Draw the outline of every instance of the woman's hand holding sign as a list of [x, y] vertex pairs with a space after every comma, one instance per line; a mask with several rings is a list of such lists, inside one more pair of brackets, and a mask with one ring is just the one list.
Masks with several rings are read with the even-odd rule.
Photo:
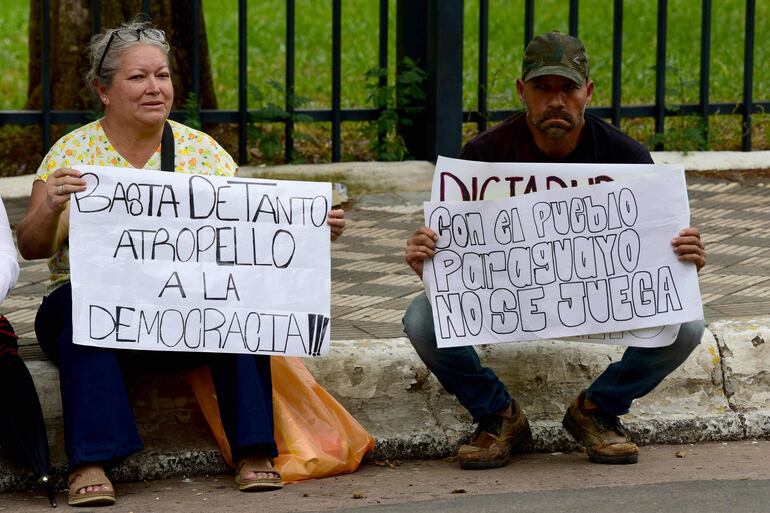
[[86, 187], [85, 181], [80, 178], [81, 172], [68, 168], [57, 168], [45, 181], [41, 180], [34, 181], [27, 214], [17, 227], [17, 238], [22, 256], [27, 259], [47, 258], [53, 255], [62, 245], [68, 236], [68, 214], [67, 209], [72, 193], [85, 191]]
[[335, 209], [328, 212], [327, 224], [331, 227], [331, 240], [334, 241], [343, 233], [345, 225], [344, 210], [340, 209]]
[[85, 191], [86, 185], [84, 180], [80, 178], [81, 172], [70, 168], [59, 168], [53, 172], [45, 183], [47, 201], [52, 210], [57, 211], [63, 211], [70, 198], [72, 193]]
[[438, 235], [426, 225], [416, 230], [408, 240], [405, 256], [406, 262], [417, 275], [422, 278], [424, 258], [433, 258], [435, 254], [435, 244], [438, 239]]
[[698, 229], [693, 227], [689, 227], [680, 231], [678, 235], [671, 242], [675, 253], [679, 256], [679, 260], [685, 262], [691, 262], [695, 264], [698, 272], [706, 263], [706, 256], [705, 247], [701, 239], [700, 233]]

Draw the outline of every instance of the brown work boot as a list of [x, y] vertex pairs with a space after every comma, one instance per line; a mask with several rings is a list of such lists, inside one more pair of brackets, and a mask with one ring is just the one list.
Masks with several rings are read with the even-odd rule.
[[631, 442], [625, 429], [622, 425], [618, 417], [604, 413], [598, 407], [585, 404], [585, 389], [570, 405], [562, 422], [564, 427], [579, 443], [583, 444], [591, 461], [599, 463], [612, 464], [628, 464], [637, 463], [639, 451], [637, 445]]
[[462, 445], [458, 451], [457, 456], [462, 469], [476, 470], [502, 467], [507, 464], [514, 449], [531, 440], [531, 431], [529, 423], [524, 411], [516, 401], [511, 400], [512, 416], [508, 418], [497, 415], [492, 415], [481, 420], [469, 443]]

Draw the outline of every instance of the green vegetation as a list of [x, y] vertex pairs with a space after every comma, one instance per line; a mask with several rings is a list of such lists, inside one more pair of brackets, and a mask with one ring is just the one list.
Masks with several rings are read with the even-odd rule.
[[[274, 97], [283, 95], [284, 87], [281, 82], [272, 79], [267, 81], [267, 91], [254, 85], [249, 85], [249, 97], [258, 104], [256, 110], [250, 114], [250, 122], [248, 130], [249, 140], [253, 155], [261, 161], [276, 162], [284, 153], [284, 146], [282, 138], [285, 125], [270, 121], [277, 120], [289, 121], [295, 124], [310, 121], [310, 116], [298, 114], [293, 110], [303, 108], [308, 102], [307, 98], [295, 95], [289, 99], [288, 104], [289, 110], [284, 109], [283, 104], [274, 104]], [[295, 139], [300, 142], [306, 141], [307, 135], [298, 131], [295, 135]], [[301, 155], [295, 155], [292, 161], [299, 164], [302, 159]]]
[[[295, 33], [295, 95], [308, 99], [305, 108], [328, 108], [331, 104], [331, 29], [332, 9], [329, 0], [301, 0], [296, 3]], [[342, 5], [342, 108], [366, 107], [367, 91], [365, 85], [366, 72], [377, 65], [378, 59], [378, 2], [374, 0], [343, 0]], [[282, 81], [285, 74], [286, 0], [253, 0], [248, 3], [248, 72], [249, 82], [261, 87], [271, 79]], [[237, 108], [238, 0], [203, 0], [204, 10], [217, 97], [221, 108]], [[391, 83], [395, 75], [395, 1], [391, 0], [389, 8], [390, 75]], [[262, 101], [280, 105], [284, 103], [282, 89], [271, 89]]]
[[27, 97], [28, 28], [29, 6], [26, 1], [0, 0], [0, 53], [3, 57], [3, 71], [0, 75], [0, 110], [20, 109], [24, 107]]
[[[285, 0], [253, 0], [248, 3], [248, 73], [250, 86], [262, 92], [250, 95], [250, 109], [260, 109], [270, 105], [284, 106], [283, 87], [271, 87], [270, 82], [282, 84], [285, 73]], [[328, 108], [331, 103], [331, 3], [327, 0], [301, 0], [296, 6], [296, 94], [306, 108]], [[370, 106], [370, 91], [367, 87], [367, 72], [377, 65], [378, 3], [374, 0], [343, 0], [342, 5], [342, 108]], [[524, 0], [490, 0], [489, 80], [488, 101], [490, 110], [518, 107], [515, 85], [523, 50]], [[654, 102], [657, 0], [626, 0], [624, 10], [622, 97], [623, 104], [650, 104]], [[700, 2], [695, 0], [668, 0], [667, 104], [697, 103], [700, 61]], [[722, 0], [713, 3], [710, 96], [712, 102], [741, 102], [742, 91], [745, 0]], [[219, 107], [229, 109], [237, 107], [237, 0], [202, 0]], [[0, 109], [21, 109], [26, 99], [28, 1], [0, 0], [0, 48], [4, 57], [4, 72], [0, 78]], [[605, 0], [581, 0], [579, 33], [590, 52], [592, 76], [597, 85], [592, 105], [609, 106], [611, 84], [612, 2]], [[665, 140], [674, 144], [682, 136], [686, 147], [738, 148], [740, 141], [740, 119], [734, 115], [711, 118], [709, 141], [697, 139], [702, 127], [687, 120], [667, 120], [667, 125], [674, 133]], [[761, 43], [770, 39], [770, 2], [756, 2], [754, 99], [770, 100], [770, 46]], [[464, 93], [465, 109], [476, 107], [478, 48], [478, 0], [465, 0]], [[535, 4], [535, 33], [556, 29], [567, 32], [568, 6], [566, 0], [538, 0]], [[395, 83], [395, 0], [389, 0], [389, 84]], [[653, 132], [651, 120], [624, 120], [623, 128], [649, 142]], [[766, 116], [755, 116], [754, 148], [770, 148]], [[327, 129], [322, 125], [315, 129], [321, 138]]]
[[398, 161], [409, 157], [405, 142], [398, 132], [398, 128], [411, 126], [414, 118], [419, 117], [424, 107], [422, 107], [426, 96], [423, 84], [427, 78], [427, 73], [419, 67], [410, 58], [404, 57], [395, 85], [379, 85], [380, 78], [387, 77], [388, 69], [374, 68], [366, 72], [368, 95], [367, 99], [371, 106], [380, 110], [380, 114], [376, 122], [370, 124], [364, 136], [369, 139], [369, 147], [378, 161]]

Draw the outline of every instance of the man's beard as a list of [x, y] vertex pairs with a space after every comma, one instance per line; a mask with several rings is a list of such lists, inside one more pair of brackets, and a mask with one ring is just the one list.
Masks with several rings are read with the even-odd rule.
[[[554, 139], [560, 139], [577, 127], [577, 123], [573, 116], [566, 112], [558, 109], [549, 109], [536, 119], [532, 117], [531, 112], [527, 111], [527, 117], [532, 125], [542, 133]], [[559, 125], [545, 126], [548, 121], [553, 119], [560, 119], [565, 121], [570, 125], [565, 127]]]

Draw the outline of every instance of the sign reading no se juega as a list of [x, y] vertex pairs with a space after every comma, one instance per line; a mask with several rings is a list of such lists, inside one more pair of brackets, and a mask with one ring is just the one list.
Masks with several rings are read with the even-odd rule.
[[[435, 258], [426, 261], [424, 277], [432, 306], [439, 347], [574, 336], [661, 326], [703, 318], [695, 265], [679, 262], [669, 243], [683, 227], [690, 225], [683, 171], [649, 166], [645, 174], [620, 182], [609, 181], [584, 188], [558, 188], [503, 200], [425, 203], [425, 221], [439, 236]], [[602, 169], [602, 175], [611, 175], [612, 169]], [[641, 339], [633, 345], [651, 345]]]

